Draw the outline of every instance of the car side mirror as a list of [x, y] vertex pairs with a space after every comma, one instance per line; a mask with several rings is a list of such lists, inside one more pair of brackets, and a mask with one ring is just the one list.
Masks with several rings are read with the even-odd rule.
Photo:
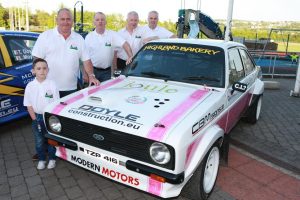
[[234, 91], [238, 91], [243, 93], [246, 92], [247, 88], [247, 84], [239, 82], [234, 82], [232, 86], [232, 93]]

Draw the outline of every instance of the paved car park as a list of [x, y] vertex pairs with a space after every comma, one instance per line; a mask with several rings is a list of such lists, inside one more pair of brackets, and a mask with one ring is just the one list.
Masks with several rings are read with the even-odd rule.
[[[299, 132], [300, 116], [300, 98], [289, 97], [289, 91], [293, 88], [295, 80], [289, 79], [279, 79], [280, 85], [280, 90], [265, 90], [261, 118], [256, 125], [251, 125], [241, 122], [236, 126], [232, 132], [233, 143], [249, 152], [254, 153], [254, 157], [236, 148], [230, 147], [229, 166], [220, 168], [220, 173], [215, 190], [209, 200], [236, 199], [300, 199], [300, 146], [300, 136]], [[26, 118], [0, 126], [0, 199], [99, 199], [157, 199], [157, 198], [111, 181], [61, 160], [58, 160], [57, 167], [53, 170], [47, 170], [37, 171], [36, 162], [32, 162], [31, 157], [34, 152], [34, 141], [31, 133], [30, 120]], [[276, 163], [280, 168], [261, 160], [257, 161], [257, 155]], [[186, 198], [178, 197], [177, 199], [183, 200]], [[282, 168], [289, 169], [289, 171], [283, 170]]]

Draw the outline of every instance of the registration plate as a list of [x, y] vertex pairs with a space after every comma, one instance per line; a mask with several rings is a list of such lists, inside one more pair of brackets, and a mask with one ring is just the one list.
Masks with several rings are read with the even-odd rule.
[[106, 162], [112, 163], [118, 165], [119, 163], [118, 159], [111, 156], [105, 155], [107, 154], [97, 152], [84, 148], [80, 147], [79, 149], [87, 155], [91, 157], [96, 158], [102, 160]]

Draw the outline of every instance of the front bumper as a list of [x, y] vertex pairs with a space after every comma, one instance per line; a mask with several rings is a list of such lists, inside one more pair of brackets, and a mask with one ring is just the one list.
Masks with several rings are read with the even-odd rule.
[[[57, 142], [56, 149], [57, 147], [57, 156], [72, 163], [113, 180], [144, 191], [164, 198], [174, 197], [179, 195], [181, 190], [184, 185], [184, 172], [177, 174], [170, 173], [130, 160], [126, 157], [94, 147], [78, 142], [73, 141], [59, 137], [50, 134], [46, 134], [45, 137], [53, 141]], [[95, 152], [95, 155], [100, 154], [108, 155], [109, 159], [117, 158], [119, 160], [118, 164], [107, 161], [100, 160], [96, 157], [92, 157], [84, 153], [84, 149], [89, 149], [90, 152]], [[151, 178], [152, 174], [164, 178], [165, 182], [160, 182]]]

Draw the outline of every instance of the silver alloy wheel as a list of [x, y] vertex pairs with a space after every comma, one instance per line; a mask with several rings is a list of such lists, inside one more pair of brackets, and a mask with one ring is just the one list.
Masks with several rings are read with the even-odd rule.
[[212, 148], [207, 159], [206, 166], [205, 164], [205, 169], [203, 179], [203, 188], [206, 193], [210, 193], [215, 183], [218, 171], [219, 165], [219, 159], [220, 155], [219, 148], [215, 146], [215, 147]]

